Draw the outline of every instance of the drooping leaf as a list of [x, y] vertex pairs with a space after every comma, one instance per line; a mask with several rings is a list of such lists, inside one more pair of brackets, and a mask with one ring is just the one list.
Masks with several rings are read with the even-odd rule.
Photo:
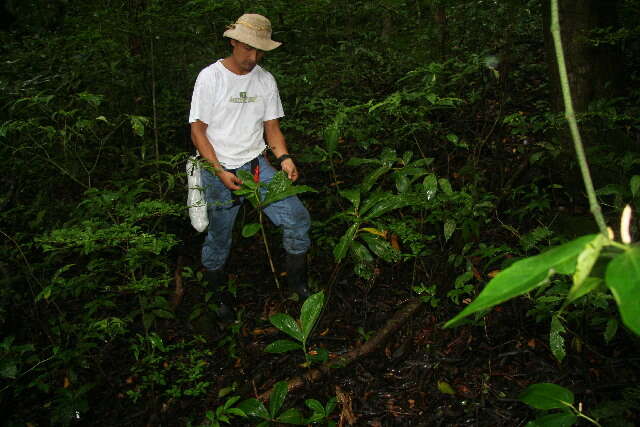
[[284, 332], [293, 338], [301, 342], [303, 341], [303, 335], [301, 330], [299, 326], [296, 322], [292, 317], [285, 313], [278, 313], [270, 317], [270, 321], [275, 327]]
[[423, 183], [423, 188], [424, 188], [427, 200], [432, 200], [437, 193], [438, 189], [438, 185], [436, 176], [432, 174], [425, 176]]
[[264, 351], [270, 353], [282, 353], [287, 352], [293, 350], [297, 350], [303, 347], [299, 344], [289, 340], [278, 340], [271, 343], [264, 348]]
[[353, 205], [356, 210], [359, 208], [360, 202], [360, 190], [358, 189], [347, 189], [345, 190], [341, 190], [339, 193], [340, 195], [350, 201]]
[[333, 254], [336, 262], [341, 262], [346, 255], [352, 243], [358, 229], [359, 225], [358, 223], [354, 223], [349, 227], [345, 233], [340, 239], [338, 243], [333, 250]]
[[578, 288], [582, 285], [584, 281], [589, 275], [600, 254], [601, 250], [608, 241], [608, 238], [602, 234], [598, 234], [591, 242], [588, 242], [584, 249], [579, 255], [577, 259], [576, 270], [573, 276], [573, 285], [570, 293], [575, 293], [574, 288]]
[[605, 276], [606, 284], [613, 295], [618, 307], [623, 323], [632, 330], [635, 334], [640, 335], [640, 304], [639, 300], [640, 290], [640, 247], [633, 247], [619, 254], [608, 264]]
[[274, 386], [272, 392], [270, 396], [269, 405], [269, 409], [271, 416], [275, 418], [283, 404], [286, 397], [288, 393], [288, 386], [286, 381], [278, 381]]
[[450, 195], [454, 193], [453, 192], [450, 182], [445, 178], [440, 178], [438, 181], [439, 186], [446, 195]]
[[312, 188], [305, 185], [296, 185], [294, 186], [292, 182], [282, 170], [275, 173], [267, 187], [267, 192], [262, 202], [262, 206], [268, 206], [268, 205], [288, 197], [306, 192], [317, 192]]
[[250, 224], [246, 224], [243, 228], [241, 233], [243, 237], [247, 238], [252, 236], [256, 234], [260, 229], [261, 225], [258, 223], [252, 223]]
[[525, 427], [569, 427], [573, 425], [577, 422], [577, 416], [570, 412], [562, 412], [558, 413], [554, 413], [545, 415], [527, 423]]
[[357, 263], [370, 263], [374, 261], [374, 257], [371, 253], [363, 244], [356, 240], [352, 242], [351, 247], [351, 253], [353, 257]]
[[324, 304], [324, 293], [321, 291], [308, 297], [301, 308], [301, 315], [300, 319], [302, 327], [302, 333], [306, 340], [311, 332], [316, 322]]
[[444, 226], [444, 233], [445, 241], [448, 241], [455, 231], [456, 227], [456, 223], [454, 219], [449, 218], [445, 221]]
[[306, 424], [304, 418], [300, 412], [295, 408], [290, 408], [277, 417], [276, 420], [283, 423], [298, 425], [302, 425]]
[[469, 315], [489, 308], [530, 291], [543, 284], [546, 279], [554, 273], [571, 274], [575, 268], [577, 256], [581, 253], [587, 243], [594, 239], [595, 235], [586, 235], [557, 247], [551, 249], [541, 254], [518, 261], [499, 273], [496, 277], [491, 280], [476, 299], [461, 312], [446, 323], [444, 327], [451, 327]]
[[588, 277], [583, 281], [581, 285], [577, 287], [573, 286], [572, 287], [569, 292], [566, 299], [566, 305], [578, 299], [587, 294], [595, 289], [603, 283], [602, 279], [598, 277]]
[[270, 417], [269, 413], [266, 408], [262, 402], [254, 398], [250, 398], [240, 402], [237, 406], [237, 408], [244, 412], [247, 416], [251, 417], [255, 417], [265, 419], [269, 419]]
[[363, 193], [367, 193], [381, 176], [390, 171], [392, 169], [389, 167], [383, 166], [378, 168], [366, 176], [362, 181], [360, 187]]
[[558, 361], [562, 362], [566, 355], [565, 340], [562, 333], [566, 332], [566, 330], [557, 316], [552, 316], [550, 327], [549, 343], [551, 351], [554, 356]]
[[561, 408], [567, 408], [567, 406], [574, 403], [574, 396], [572, 392], [566, 388], [552, 383], [537, 383], [529, 386], [521, 393], [518, 399], [531, 407], [538, 409], [547, 410]]
[[386, 194], [386, 198], [385, 196], [376, 197], [378, 203], [370, 204], [370, 199], [368, 199], [363, 206], [360, 214], [363, 215], [365, 220], [369, 221], [379, 217], [386, 213], [396, 209], [402, 208], [408, 205], [408, 201], [406, 198], [396, 195]]
[[388, 262], [396, 262], [400, 260], [401, 253], [397, 250], [387, 241], [380, 237], [376, 235], [368, 234], [362, 234], [361, 237], [366, 243], [369, 248], [374, 254]]

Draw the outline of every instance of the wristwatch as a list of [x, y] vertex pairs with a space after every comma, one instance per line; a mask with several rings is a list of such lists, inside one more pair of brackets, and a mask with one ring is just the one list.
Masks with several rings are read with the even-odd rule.
[[281, 162], [287, 159], [291, 159], [292, 157], [288, 154], [284, 154], [280, 156], [275, 160], [280, 164], [283, 163]]

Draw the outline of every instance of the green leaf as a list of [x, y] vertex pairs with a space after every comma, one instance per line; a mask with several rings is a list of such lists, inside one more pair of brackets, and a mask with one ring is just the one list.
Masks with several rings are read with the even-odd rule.
[[18, 373], [18, 368], [16, 364], [12, 363], [7, 363], [0, 367], [0, 377], [2, 378], [15, 379]]
[[278, 313], [270, 317], [270, 321], [273, 325], [293, 338], [301, 342], [303, 341], [303, 335], [301, 330], [299, 326], [293, 318], [287, 314], [283, 313]]
[[226, 413], [242, 417], [247, 417], [247, 415], [242, 409], [238, 408], [228, 408], [226, 411]]
[[602, 234], [598, 234], [591, 242], [588, 242], [584, 249], [579, 255], [577, 259], [576, 270], [573, 276], [573, 285], [571, 291], [568, 293], [575, 293], [574, 288], [578, 288], [582, 285], [584, 281], [589, 275], [600, 254], [601, 250], [608, 241], [608, 238]]
[[288, 393], [288, 385], [286, 381], [280, 381], [274, 385], [272, 392], [270, 396], [269, 405], [269, 410], [272, 418], [275, 418], [283, 404], [286, 397]]
[[247, 238], [250, 237], [254, 235], [260, 230], [261, 226], [259, 223], [252, 223], [250, 224], [246, 224], [243, 228], [241, 233], [243, 237]]
[[640, 190], [640, 175], [634, 175], [630, 180], [630, 187], [633, 197], [635, 198], [637, 197]]
[[437, 384], [438, 390], [442, 393], [451, 395], [455, 395], [456, 393], [454, 389], [452, 388], [450, 384], [444, 381], [438, 381]]
[[632, 247], [619, 254], [608, 264], [605, 277], [606, 284], [611, 291], [618, 306], [623, 323], [633, 331], [636, 335], [640, 335], [640, 305], [637, 298], [640, 294], [640, 248], [636, 247]]
[[561, 335], [566, 331], [560, 320], [557, 316], [553, 316], [551, 322], [550, 329], [549, 342], [552, 353], [557, 360], [561, 362], [566, 357], [565, 342], [564, 337]]
[[324, 415], [324, 408], [323, 406], [318, 400], [314, 399], [309, 399], [305, 400], [305, 405], [311, 409], [313, 411]]
[[336, 405], [337, 399], [336, 397], [333, 397], [327, 402], [325, 414], [327, 416], [331, 414], [331, 413], [334, 409]]
[[390, 167], [382, 166], [371, 173], [365, 177], [360, 185], [360, 187], [363, 193], [367, 193], [381, 176], [390, 171], [391, 169]]
[[175, 316], [171, 311], [159, 309], [155, 309], [154, 311], [153, 309], [153, 313], [156, 317], [166, 319], [173, 319], [176, 317]]
[[134, 132], [137, 136], [144, 137], [145, 127], [149, 122], [149, 118], [142, 116], [129, 115], [129, 117], [131, 126]]
[[267, 186], [267, 191], [266, 195], [261, 203], [263, 207], [273, 203], [291, 196], [306, 192], [317, 192], [313, 188], [303, 185], [294, 186], [292, 182], [283, 171], [277, 171]]
[[301, 308], [301, 315], [300, 319], [302, 327], [302, 331], [305, 341], [308, 337], [316, 322], [324, 304], [324, 293], [321, 291], [308, 297]]
[[443, 192], [447, 195], [449, 195], [453, 194], [453, 191], [450, 182], [445, 178], [439, 178], [438, 183]]
[[365, 220], [369, 221], [378, 217], [379, 217], [388, 212], [397, 209], [402, 208], [408, 205], [408, 201], [403, 197], [386, 193], [382, 193], [373, 198], [375, 199], [370, 198], [366, 201], [361, 210], [361, 215], [363, 215]]
[[403, 193], [407, 191], [410, 187], [411, 183], [409, 179], [406, 175], [399, 174], [395, 176], [395, 184], [397, 189], [399, 193]]
[[359, 223], [354, 223], [349, 227], [345, 233], [340, 239], [338, 243], [333, 250], [333, 254], [336, 262], [341, 262], [348, 252], [348, 248], [349, 249], [359, 227]]
[[357, 241], [353, 241], [351, 244], [351, 253], [356, 262], [361, 263], [369, 263], [374, 261], [374, 258], [370, 251], [361, 243]]
[[567, 296], [566, 301], [566, 305], [578, 299], [592, 291], [602, 284], [603, 280], [598, 277], [587, 277], [584, 281], [579, 287], [572, 286]]
[[301, 425], [306, 424], [303, 416], [298, 410], [294, 408], [290, 408], [275, 419], [278, 421], [284, 423], [297, 425]]
[[423, 186], [426, 193], [427, 200], [432, 200], [437, 193], [438, 189], [438, 185], [436, 176], [432, 174], [425, 176], [423, 183]]
[[369, 248], [374, 254], [388, 262], [396, 262], [400, 260], [401, 253], [397, 250], [387, 241], [383, 239], [379, 236], [370, 234], [362, 234], [361, 237], [366, 243]]
[[333, 122], [325, 128], [324, 132], [324, 136], [325, 146], [328, 153], [332, 154], [336, 152], [338, 144], [339, 138], [339, 127], [337, 123]]
[[270, 416], [266, 408], [262, 402], [254, 398], [250, 398], [245, 400], [238, 404], [237, 408], [244, 412], [248, 416], [252, 417], [256, 417], [269, 420]]
[[360, 202], [360, 190], [358, 189], [348, 189], [346, 190], [341, 190], [339, 193], [340, 195], [350, 201], [353, 205], [356, 210], [359, 208]]
[[270, 353], [283, 353], [288, 351], [301, 349], [302, 347], [301, 345], [292, 341], [288, 340], [278, 340], [273, 342], [265, 347], [264, 351]]
[[461, 312], [446, 323], [444, 327], [451, 327], [469, 315], [489, 308], [530, 291], [543, 284], [548, 277], [556, 272], [567, 274], [572, 273], [575, 267], [577, 257], [582, 251], [588, 242], [593, 241], [594, 235], [586, 235], [557, 247], [551, 249], [541, 254], [518, 261], [500, 273], [490, 281], [477, 298]]
[[536, 409], [547, 410], [561, 408], [563, 409], [574, 403], [574, 395], [570, 390], [558, 385], [550, 383], [537, 383], [529, 386], [522, 392], [518, 399], [528, 405]]
[[573, 425], [577, 422], [577, 416], [570, 412], [561, 412], [559, 413], [554, 413], [543, 416], [536, 419], [528, 423], [525, 427], [569, 427]]
[[606, 343], [608, 344], [615, 336], [617, 332], [618, 328], [618, 323], [617, 319], [613, 318], [609, 318], [607, 322], [606, 328], [604, 332], [604, 338]]
[[445, 241], [448, 241], [455, 231], [456, 227], [456, 223], [453, 219], [449, 218], [444, 224], [444, 233]]

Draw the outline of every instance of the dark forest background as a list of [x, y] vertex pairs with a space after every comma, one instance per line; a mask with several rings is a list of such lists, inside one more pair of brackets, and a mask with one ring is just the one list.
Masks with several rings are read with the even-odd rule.
[[[180, 0], [3, 0], [0, 9], [0, 415], [4, 425], [216, 425], [226, 417], [235, 425], [257, 425], [234, 410], [237, 396], [245, 400], [304, 370], [302, 354], [265, 354], [263, 347], [277, 338], [267, 318], [277, 312], [299, 313], [301, 303], [275, 287], [260, 236], [243, 239], [239, 230], [258, 216], [247, 204], [238, 220], [228, 286], [236, 295], [237, 323], [220, 328], [199, 265], [199, 249], [203, 236], [191, 228], [187, 214], [185, 160], [193, 153], [187, 120], [193, 85], [200, 69], [231, 52], [222, 31], [244, 12], [261, 13], [271, 19], [280, 48], [266, 55], [262, 65], [277, 78], [286, 115], [281, 124], [305, 183], [318, 192], [300, 195], [312, 214], [311, 287], [328, 297], [312, 343], [315, 352], [330, 358], [366, 343], [406, 301], [420, 301], [421, 307], [369, 357], [288, 395], [284, 405], [308, 415], [321, 412], [304, 401], [313, 398], [325, 406], [337, 397], [336, 408], [317, 422], [365, 425], [523, 425], [540, 414], [516, 399], [524, 388], [535, 382], [553, 382], [572, 390], [585, 413], [602, 425], [633, 425], [640, 404], [638, 338], [621, 320], [612, 294], [602, 285], [563, 308], [572, 277], [554, 277], [541, 287], [449, 330], [441, 326], [467, 305], [497, 273], [517, 261], [584, 234], [597, 232], [564, 116], [547, 0], [379, 0], [248, 1]], [[596, 190], [606, 221], [618, 237], [622, 207], [640, 208], [640, 3], [636, 0], [560, 0], [561, 27], [572, 93]], [[277, 228], [266, 226], [278, 267], [283, 259]], [[357, 216], [359, 202], [377, 212]]]

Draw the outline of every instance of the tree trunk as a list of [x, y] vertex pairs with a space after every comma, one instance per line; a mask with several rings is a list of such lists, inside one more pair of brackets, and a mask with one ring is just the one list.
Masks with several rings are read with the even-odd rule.
[[[616, 81], [620, 71], [620, 65], [619, 54], [610, 46], [595, 47], [589, 40], [592, 29], [608, 27], [618, 28], [617, 9], [618, 0], [559, 0], [559, 12], [562, 40], [566, 59], [567, 71], [575, 109], [577, 113], [586, 112], [590, 102], [600, 97], [611, 96], [612, 92], [611, 84]], [[556, 111], [564, 111], [561, 93], [556, 57], [550, 30], [550, 0], [542, 0], [543, 6], [543, 22], [545, 47], [553, 91], [553, 104]]]

